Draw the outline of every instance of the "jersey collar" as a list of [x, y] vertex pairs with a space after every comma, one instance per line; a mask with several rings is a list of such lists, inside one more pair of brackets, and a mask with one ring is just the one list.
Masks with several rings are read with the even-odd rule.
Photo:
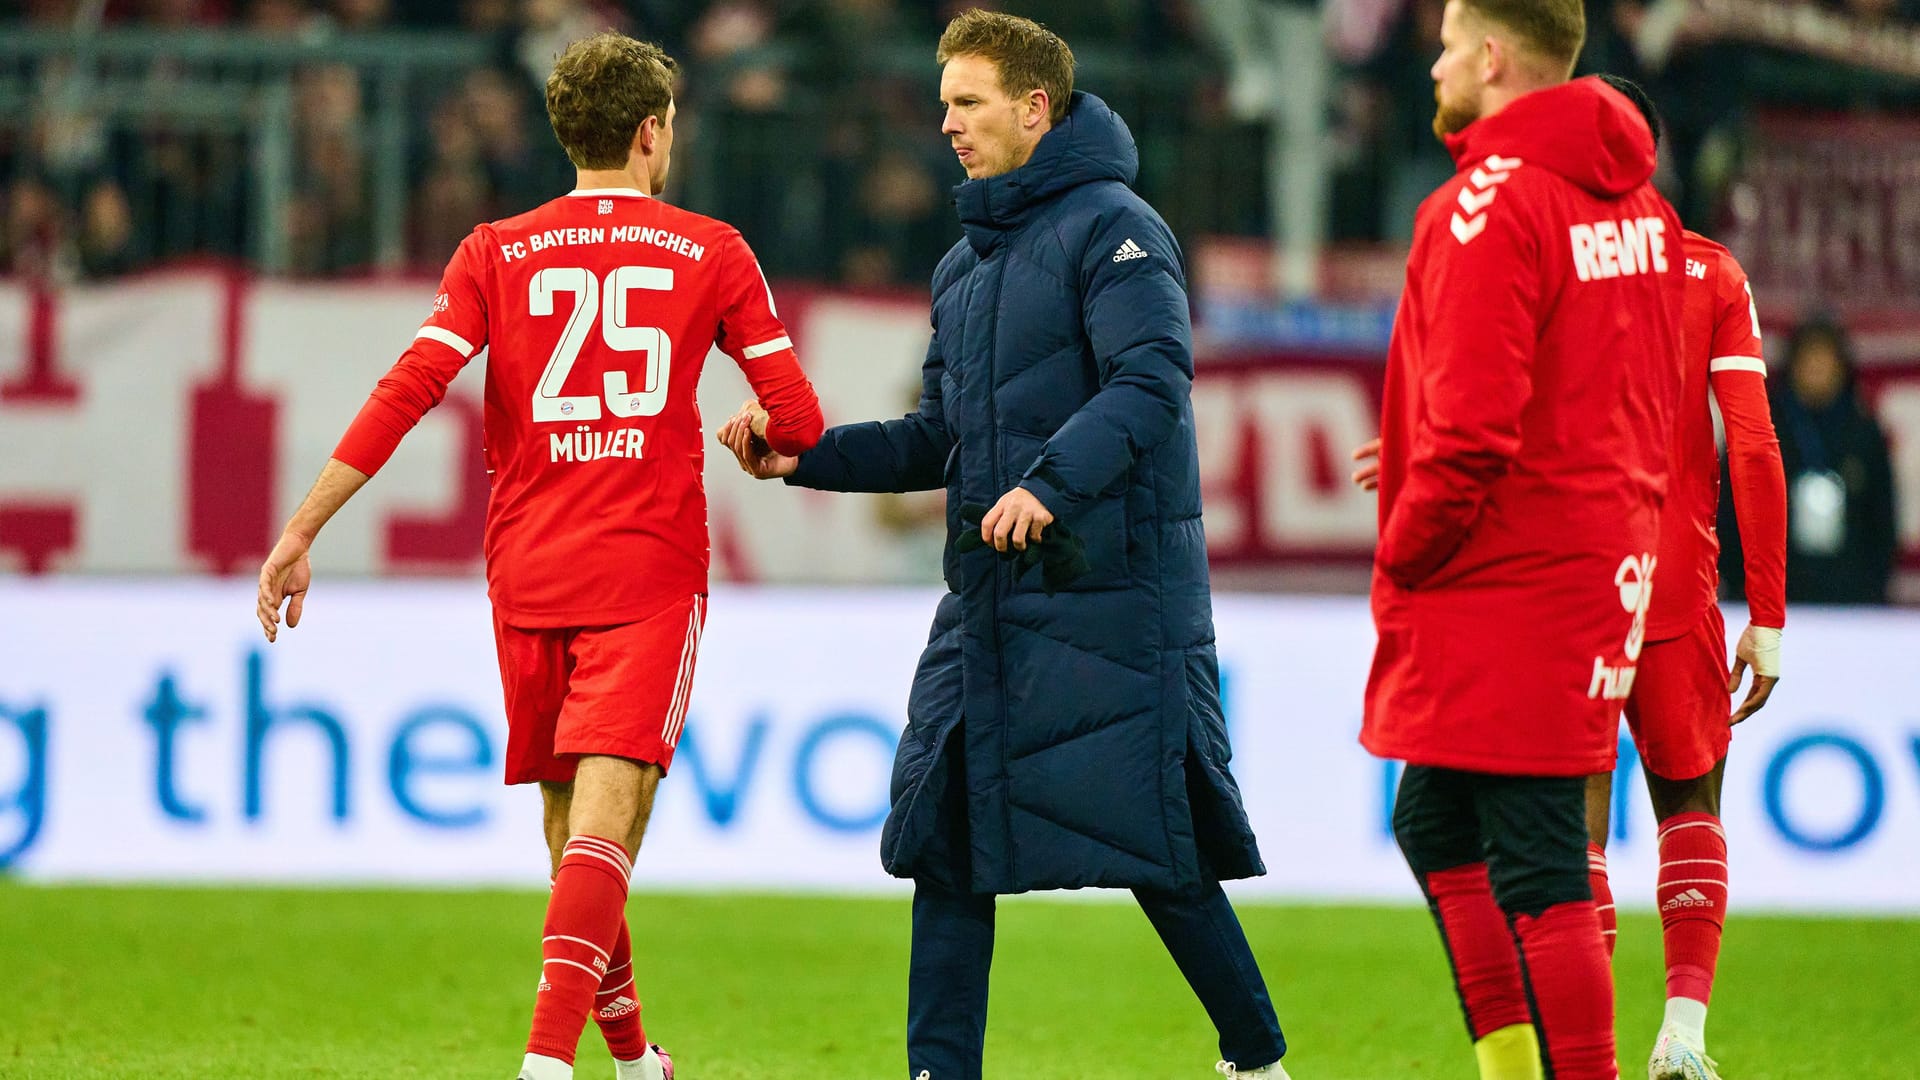
[[619, 196], [643, 198], [650, 198], [648, 194], [632, 188], [604, 188], [600, 189], [577, 189], [569, 192], [569, 197], [600, 197]]

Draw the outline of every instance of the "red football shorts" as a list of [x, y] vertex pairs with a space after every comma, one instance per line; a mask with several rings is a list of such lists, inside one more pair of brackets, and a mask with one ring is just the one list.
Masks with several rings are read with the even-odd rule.
[[641, 621], [612, 626], [527, 629], [508, 625], [495, 613], [496, 637], [509, 731], [505, 770], [508, 784], [572, 781], [579, 755], [609, 755], [669, 767], [685, 721], [708, 599], [698, 594]]
[[1729, 675], [1723, 618], [1719, 606], [1709, 603], [1694, 631], [1679, 637], [1645, 644], [1639, 658], [1633, 688], [1624, 710], [1637, 750], [1647, 770], [1668, 780], [1687, 780], [1707, 774], [1726, 755], [1730, 741], [1731, 698], [1725, 684]]

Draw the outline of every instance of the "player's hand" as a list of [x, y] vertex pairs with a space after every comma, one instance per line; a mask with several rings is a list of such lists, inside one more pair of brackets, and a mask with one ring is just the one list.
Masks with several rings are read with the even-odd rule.
[[1381, 440], [1377, 437], [1364, 443], [1352, 452], [1351, 459], [1358, 464], [1351, 475], [1351, 482], [1366, 491], [1374, 491], [1378, 489], [1380, 466]]
[[308, 554], [311, 540], [290, 532], [284, 532], [263, 565], [259, 579], [257, 614], [268, 642], [276, 641], [282, 602], [286, 603], [285, 620], [288, 627], [297, 626], [303, 613], [304, 598], [310, 587], [311, 572]]
[[764, 439], [768, 415], [755, 401], [749, 401], [717, 431], [716, 438], [732, 452], [743, 470], [757, 479], [781, 478], [792, 474], [798, 467], [798, 458], [776, 453]]
[[749, 424], [754, 435], [764, 440], [770, 418], [767, 411], [753, 398], [743, 403], [733, 420], [743, 420]]
[[1765, 706], [1779, 677], [1780, 665], [1781, 629], [1761, 627], [1748, 624], [1736, 645], [1734, 662], [1728, 684], [1728, 693], [1738, 693], [1745, 669], [1750, 666], [1753, 671], [1753, 680], [1745, 699], [1732, 715], [1730, 724], [1738, 724]]
[[1054, 515], [1027, 488], [1015, 487], [1003, 496], [983, 517], [981, 525], [981, 538], [1002, 553], [1010, 548], [1024, 550], [1029, 542], [1040, 543], [1046, 527], [1054, 521]]

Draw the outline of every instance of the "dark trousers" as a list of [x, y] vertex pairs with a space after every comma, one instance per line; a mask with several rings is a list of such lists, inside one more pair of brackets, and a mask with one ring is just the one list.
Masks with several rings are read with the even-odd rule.
[[[965, 818], [962, 783], [952, 783], [942, 804], [941, 848], [956, 870], [953, 879], [915, 878], [907, 1034], [910, 1078], [927, 1072], [932, 1080], [980, 1080], [987, 1014], [989, 975], [994, 944], [995, 896], [967, 891]], [[1134, 895], [1217, 1029], [1221, 1056], [1248, 1070], [1271, 1064], [1285, 1054], [1286, 1043], [1255, 958], [1231, 904], [1218, 882], [1208, 881], [1190, 893], [1176, 894], [1135, 888]]]

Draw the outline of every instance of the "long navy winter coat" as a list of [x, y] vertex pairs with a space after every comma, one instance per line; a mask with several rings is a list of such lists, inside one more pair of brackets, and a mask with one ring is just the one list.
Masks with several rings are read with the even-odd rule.
[[[945, 556], [947, 586], [911, 691], [882, 842], [883, 863], [897, 877], [927, 876], [982, 893], [1104, 885], [1174, 889], [1265, 872], [1234, 781], [1220, 701], [1190, 391], [1193, 359], [1181, 254], [1166, 224], [1130, 187], [1138, 155], [1125, 123], [1097, 97], [1075, 92], [1068, 113], [1017, 171], [960, 185], [955, 195], [965, 238], [944, 257], [933, 277], [933, 328], [919, 409], [901, 420], [834, 427], [802, 460], [790, 483], [835, 491], [947, 490], [949, 535], [958, 535], [962, 503], [990, 506], [1015, 485], [1024, 486], [1086, 542], [1092, 571], [1056, 596], [1045, 595], [1037, 568], [1019, 577], [989, 549]], [[964, 838], [949, 842], [954, 822], [935, 823], [942, 801], [965, 810]], [[945, 791], [953, 775], [965, 776], [965, 794]]]

